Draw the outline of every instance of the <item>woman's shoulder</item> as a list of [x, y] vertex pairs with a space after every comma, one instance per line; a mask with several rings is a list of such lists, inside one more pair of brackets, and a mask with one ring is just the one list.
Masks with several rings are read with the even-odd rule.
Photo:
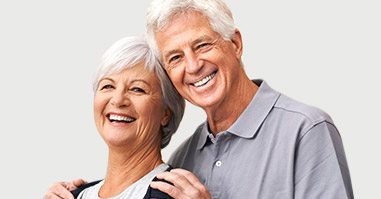
[[[169, 195], [157, 189], [154, 189], [149, 186], [145, 195], [143, 199], [173, 199]], [[74, 198], [78, 198], [81, 192], [88, 188], [93, 187], [100, 183], [103, 180], [97, 180], [83, 185], [79, 187], [75, 190], [71, 191], [72, 195], [73, 193]], [[163, 171], [169, 171], [173, 169], [174, 168], [170, 165], [164, 164], [161, 166], [166, 166], [166, 169]], [[159, 179], [155, 177], [152, 181], [161, 181], [169, 183], [170, 182], [164, 181], [166, 180]]]
[[71, 192], [74, 197], [74, 198], [78, 198], [81, 192], [88, 188], [93, 187], [101, 182], [103, 180], [98, 180], [96, 181], [95, 181], [85, 184], [82, 185], [76, 189], [72, 191]]
[[[143, 199], [172, 199], [172, 197], [165, 193], [157, 189], [154, 189], [149, 186], [149, 187], [146, 194]], [[171, 183], [162, 179], [159, 179], [155, 177], [152, 181], [160, 181], [165, 182], [171, 184], [173, 183]], [[164, 171], [169, 171], [173, 169], [173, 167], [169, 165], [168, 164], [168, 168]]]

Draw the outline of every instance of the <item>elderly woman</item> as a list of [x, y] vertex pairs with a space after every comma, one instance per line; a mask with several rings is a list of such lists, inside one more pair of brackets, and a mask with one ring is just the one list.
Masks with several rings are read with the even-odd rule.
[[[108, 49], [102, 58], [102, 62], [96, 74], [93, 86], [94, 90], [94, 116], [97, 129], [107, 145], [109, 150], [108, 157], [108, 166], [105, 179], [81, 191], [77, 198], [89, 199], [100, 198], [171, 198], [167, 195], [152, 189], [149, 185], [158, 173], [168, 170], [169, 166], [162, 161], [161, 154], [161, 149], [168, 145], [172, 135], [176, 131], [184, 113], [185, 102], [175, 89], [151, 51], [143, 38], [135, 37], [128, 37], [120, 40]], [[61, 198], [60, 194], [54, 192], [54, 187], [45, 195], [45, 199]], [[153, 193], [160, 196], [149, 196]]]

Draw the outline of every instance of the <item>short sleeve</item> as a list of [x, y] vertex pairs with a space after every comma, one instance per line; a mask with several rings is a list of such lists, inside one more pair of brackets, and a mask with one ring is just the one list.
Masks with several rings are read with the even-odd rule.
[[353, 194], [349, 171], [340, 135], [335, 126], [331, 123], [324, 121], [313, 126], [304, 134], [300, 137], [295, 154], [295, 194], [295, 198], [300, 199], [308, 198], [311, 199], [317, 198], [332, 199], [340, 199], [353, 198]]

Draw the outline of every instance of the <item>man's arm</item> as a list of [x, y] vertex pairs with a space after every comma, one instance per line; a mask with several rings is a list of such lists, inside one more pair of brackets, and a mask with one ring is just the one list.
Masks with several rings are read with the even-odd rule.
[[312, 126], [300, 139], [296, 150], [295, 169], [295, 198], [321, 198], [330, 199], [353, 198], [353, 192], [347, 163], [341, 138], [335, 126], [331, 123], [325, 121]]

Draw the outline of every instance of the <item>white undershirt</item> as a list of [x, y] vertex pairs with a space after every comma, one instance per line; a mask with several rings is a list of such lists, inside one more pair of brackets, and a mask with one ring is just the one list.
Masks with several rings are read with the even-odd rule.
[[[169, 166], [166, 164], [162, 163], [150, 172], [140, 179], [125, 189], [124, 191], [117, 195], [106, 199], [128, 199], [134, 198], [135, 199], [144, 198], [145, 195], [150, 184], [155, 176], [160, 173], [166, 170]], [[88, 188], [87, 188], [80, 193], [78, 197], [80, 199], [100, 199], [99, 194], [98, 194], [101, 187], [104, 183], [104, 179], [102, 181], [95, 185]], [[101, 198], [105, 199], [107, 198]]]

